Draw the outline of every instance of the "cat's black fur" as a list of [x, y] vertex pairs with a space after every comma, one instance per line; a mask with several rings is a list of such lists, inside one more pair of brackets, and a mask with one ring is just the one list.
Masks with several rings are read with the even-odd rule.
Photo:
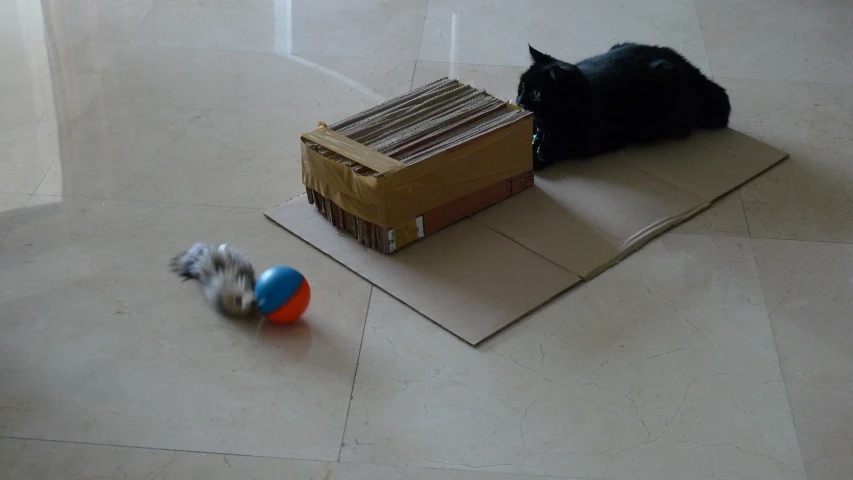
[[529, 48], [533, 63], [519, 80], [517, 105], [533, 112], [536, 129], [534, 141], [534, 167], [539, 169], [558, 160], [586, 158], [618, 149], [630, 144], [670, 138], [686, 138], [694, 128], [718, 129], [727, 126], [730, 113], [729, 97], [724, 89], [706, 77], [683, 57], [671, 48], [625, 43], [615, 45], [606, 53], [571, 64]]

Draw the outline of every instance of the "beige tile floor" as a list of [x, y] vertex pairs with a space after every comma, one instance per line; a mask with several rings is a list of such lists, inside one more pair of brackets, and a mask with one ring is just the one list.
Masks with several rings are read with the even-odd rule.
[[[853, 3], [836, 0], [801, 2], [773, 0], [325, 0], [0, 0], [0, 62], [3, 66], [0, 135], [0, 477], [12, 479], [298, 479], [529, 480], [540, 478], [631, 480], [718, 479], [853, 479], [853, 35]], [[791, 160], [717, 203], [715, 207], [474, 350], [264, 219], [262, 209], [300, 192], [297, 135], [321, 120], [334, 120], [440, 76], [451, 75], [509, 98], [526, 61], [526, 42], [571, 61], [625, 39], [673, 45], [730, 90], [735, 127], [791, 152]], [[252, 256], [259, 268], [285, 262], [310, 275], [315, 296], [305, 323], [286, 328], [229, 322], [209, 312], [193, 284], [177, 282], [164, 267], [169, 256], [196, 240], [233, 242]]]

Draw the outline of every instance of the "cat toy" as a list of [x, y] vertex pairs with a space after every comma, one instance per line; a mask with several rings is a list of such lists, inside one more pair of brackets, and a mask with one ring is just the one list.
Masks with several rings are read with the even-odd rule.
[[259, 277], [255, 286], [255, 294], [257, 298], [257, 305], [261, 314], [270, 321], [277, 323], [290, 323], [300, 318], [310, 304], [311, 292], [309, 284], [301, 273], [290, 267], [279, 266], [268, 269]]
[[217, 246], [198, 242], [188, 249], [172, 258], [169, 265], [173, 272], [187, 279], [195, 279], [200, 283], [205, 299], [218, 310], [231, 317], [249, 317], [259, 312], [270, 321], [278, 323], [289, 323], [301, 317], [310, 302], [310, 287], [302, 274], [289, 267], [273, 267], [263, 273], [256, 281], [253, 267], [248, 257], [227, 244]]

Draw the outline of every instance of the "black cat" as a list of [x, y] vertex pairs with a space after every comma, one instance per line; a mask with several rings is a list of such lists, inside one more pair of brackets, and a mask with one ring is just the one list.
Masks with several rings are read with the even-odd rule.
[[558, 160], [586, 158], [618, 149], [633, 143], [687, 137], [694, 128], [719, 129], [727, 126], [731, 109], [728, 96], [724, 89], [706, 77], [683, 57], [671, 48], [625, 43], [615, 45], [606, 53], [586, 59], [574, 65], [529, 48], [533, 63], [519, 80], [517, 104], [523, 108], [533, 112], [536, 131], [534, 137], [534, 168], [540, 169]]

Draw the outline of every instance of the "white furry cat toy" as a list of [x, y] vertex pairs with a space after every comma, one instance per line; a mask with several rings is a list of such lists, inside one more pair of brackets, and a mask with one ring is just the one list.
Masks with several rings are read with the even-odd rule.
[[226, 315], [240, 317], [249, 316], [256, 312], [256, 302], [254, 290], [255, 282], [255, 275], [253, 267], [248, 257], [226, 244], [216, 246], [197, 242], [187, 250], [174, 257], [170, 263], [171, 271], [187, 279], [195, 279], [200, 282], [206, 300]]

